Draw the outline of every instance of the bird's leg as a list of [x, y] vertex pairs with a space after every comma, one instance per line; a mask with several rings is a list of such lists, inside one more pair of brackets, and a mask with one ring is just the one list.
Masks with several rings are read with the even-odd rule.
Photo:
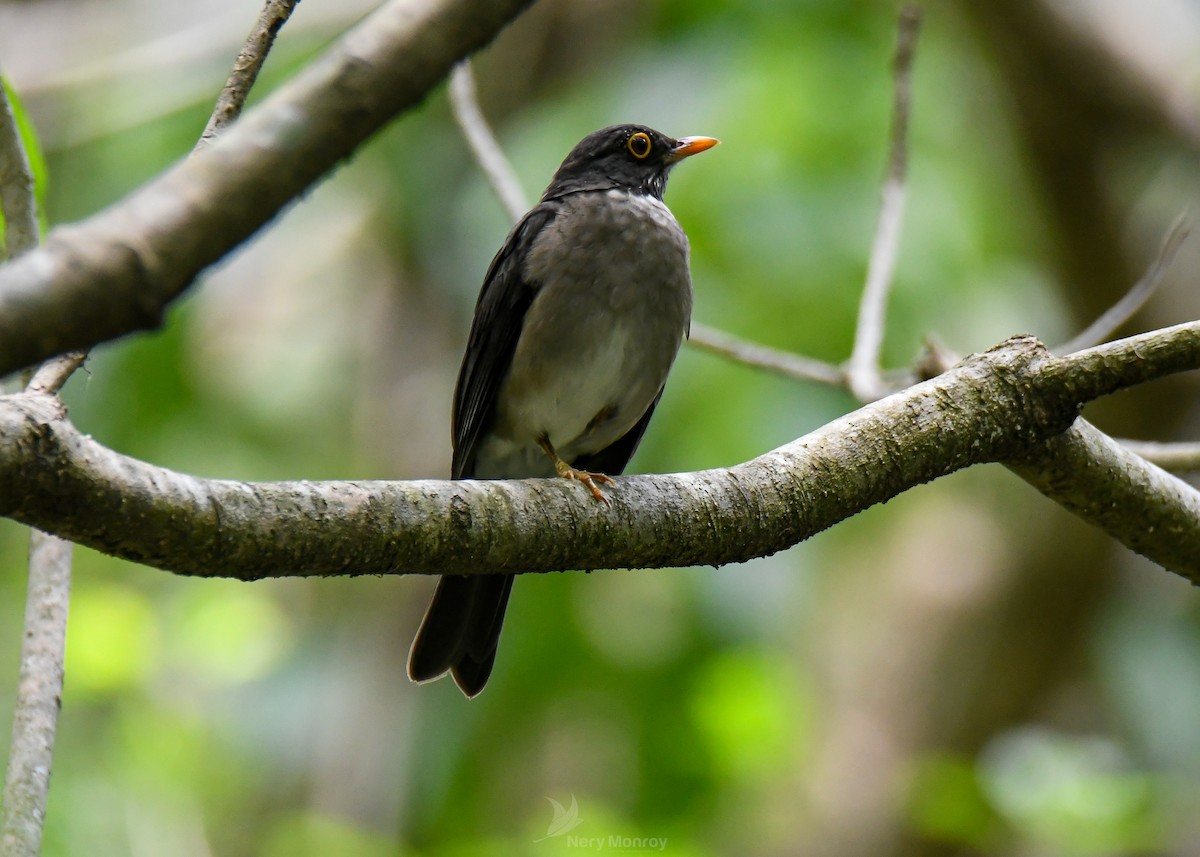
[[600, 490], [596, 482], [610, 485], [614, 484], [613, 480], [606, 474], [577, 469], [572, 467], [557, 454], [547, 435], [543, 434], [538, 440], [539, 445], [553, 463], [557, 474], [561, 477], [578, 481], [588, 488], [595, 499], [607, 505], [611, 505], [609, 501]]

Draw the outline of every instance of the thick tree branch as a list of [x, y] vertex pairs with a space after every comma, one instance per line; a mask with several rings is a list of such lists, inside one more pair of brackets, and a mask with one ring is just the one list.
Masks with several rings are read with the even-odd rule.
[[[483, 573], [729, 563], [777, 552], [902, 491], [975, 463], [1013, 460], [1071, 425], [1082, 402], [1168, 372], [1200, 367], [1200, 322], [1136, 337], [1076, 355], [1054, 358], [1029, 336], [1016, 338], [933, 379], [863, 408], [771, 453], [727, 470], [620, 478], [611, 509], [601, 508], [565, 480], [282, 483], [247, 483], [197, 479], [133, 460], [106, 449], [72, 428], [50, 398], [24, 394], [0, 400], [0, 512], [119, 556], [185, 574], [255, 579], [269, 576], [374, 573]], [[1144, 545], [1147, 555], [1179, 573], [1200, 579], [1200, 564], [1178, 564], [1174, 553], [1158, 556], [1153, 545]]]
[[1084, 402], [1173, 373], [1200, 368], [1200, 321], [1193, 321], [1125, 338], [1067, 355], [1051, 357], [1046, 361], [1045, 375], [1059, 379], [1067, 395], [1079, 402]]
[[0, 375], [51, 356], [159, 324], [164, 307], [190, 284], [200, 272], [236, 247], [398, 113], [417, 104], [460, 58], [488, 42], [529, 0], [503, 0], [482, 4], [465, 0], [393, 0], [340, 40], [327, 54], [244, 116], [216, 142], [106, 210], [81, 223], [53, 230], [43, 246], [0, 268]]
[[[1128, 450], [1081, 418], [1066, 432], [1041, 443], [1009, 465], [1013, 471], [1046, 495], [1133, 549], [1172, 570], [1193, 569], [1185, 575], [1194, 583], [1200, 583], [1200, 492]], [[1129, 515], [1130, 509], [1138, 509], [1137, 516]]]

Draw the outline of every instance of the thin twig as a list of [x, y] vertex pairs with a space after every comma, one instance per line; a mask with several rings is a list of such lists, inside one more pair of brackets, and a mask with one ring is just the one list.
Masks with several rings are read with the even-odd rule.
[[39, 229], [34, 178], [27, 153], [21, 139], [18, 126], [5, 88], [0, 85], [0, 205], [3, 209], [5, 224], [5, 242], [9, 257], [15, 257], [35, 247], [38, 243]]
[[230, 74], [196, 148], [203, 148], [240, 115], [246, 99], [253, 86], [280, 29], [292, 14], [299, 0], [267, 0], [258, 20], [237, 57]]
[[692, 323], [689, 341], [694, 346], [737, 362], [783, 375], [794, 379], [811, 381], [837, 387], [845, 387], [845, 376], [840, 368], [832, 364], [755, 343], [705, 325]]
[[60, 391], [72, 374], [87, 358], [87, 352], [69, 352], [45, 362], [36, 372], [26, 386], [26, 391], [47, 394], [56, 394]]
[[[27, 595], [20, 674], [14, 707], [12, 736], [0, 815], [0, 850], [6, 857], [36, 857], [40, 852], [62, 683], [71, 554], [71, 544], [36, 530], [31, 532]], [[5, 216], [5, 243], [11, 258], [36, 248], [39, 238], [35, 180], [6, 91], [0, 85], [0, 200]], [[43, 383], [55, 381], [48, 374], [40, 379]]]
[[1147, 271], [1124, 296], [1081, 333], [1063, 345], [1052, 349], [1054, 353], [1070, 353], [1094, 346], [1106, 341], [1146, 303], [1164, 279], [1178, 251], [1190, 233], [1191, 217], [1189, 212], [1185, 212], [1176, 219], [1164, 240], [1156, 257]]
[[880, 213], [869, 261], [865, 287], [860, 305], [854, 347], [847, 366], [847, 379], [851, 390], [861, 401], [870, 401], [887, 393], [880, 375], [880, 356], [883, 343], [887, 297], [893, 282], [904, 210], [908, 128], [911, 109], [911, 72], [921, 21], [921, 9], [913, 4], [906, 4], [900, 12], [894, 68], [893, 112], [888, 163], [883, 187]]
[[7, 857], [36, 857], [40, 852], [58, 716], [61, 703], [66, 628], [71, 574], [72, 543], [34, 529], [30, 541], [29, 578], [17, 697], [13, 718], [13, 735], [3, 797], [1, 853]]
[[485, 176], [512, 221], [517, 222], [529, 207], [518, 177], [495, 136], [480, 107], [472, 68], [470, 60], [465, 60], [453, 69], [450, 79], [450, 101], [454, 117]]
[[1166, 443], [1120, 439], [1119, 442], [1123, 448], [1168, 471], [1178, 473], [1200, 471], [1200, 442], [1188, 442]]

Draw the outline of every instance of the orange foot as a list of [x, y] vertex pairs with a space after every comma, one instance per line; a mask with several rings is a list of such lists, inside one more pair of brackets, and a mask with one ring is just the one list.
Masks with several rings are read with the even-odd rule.
[[611, 505], [598, 486], [597, 482], [611, 486], [615, 484], [611, 477], [602, 473], [576, 469], [560, 458], [547, 437], [543, 436], [538, 442], [542, 449], [553, 462], [557, 474], [561, 477], [577, 481], [588, 488], [595, 500], [603, 503], [607, 506]]

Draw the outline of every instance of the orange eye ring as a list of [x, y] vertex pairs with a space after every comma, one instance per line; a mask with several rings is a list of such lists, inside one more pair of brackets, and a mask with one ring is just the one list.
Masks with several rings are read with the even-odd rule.
[[652, 149], [652, 143], [648, 135], [643, 132], [637, 132], [629, 137], [627, 144], [628, 151], [637, 159], [645, 159], [650, 153]]

